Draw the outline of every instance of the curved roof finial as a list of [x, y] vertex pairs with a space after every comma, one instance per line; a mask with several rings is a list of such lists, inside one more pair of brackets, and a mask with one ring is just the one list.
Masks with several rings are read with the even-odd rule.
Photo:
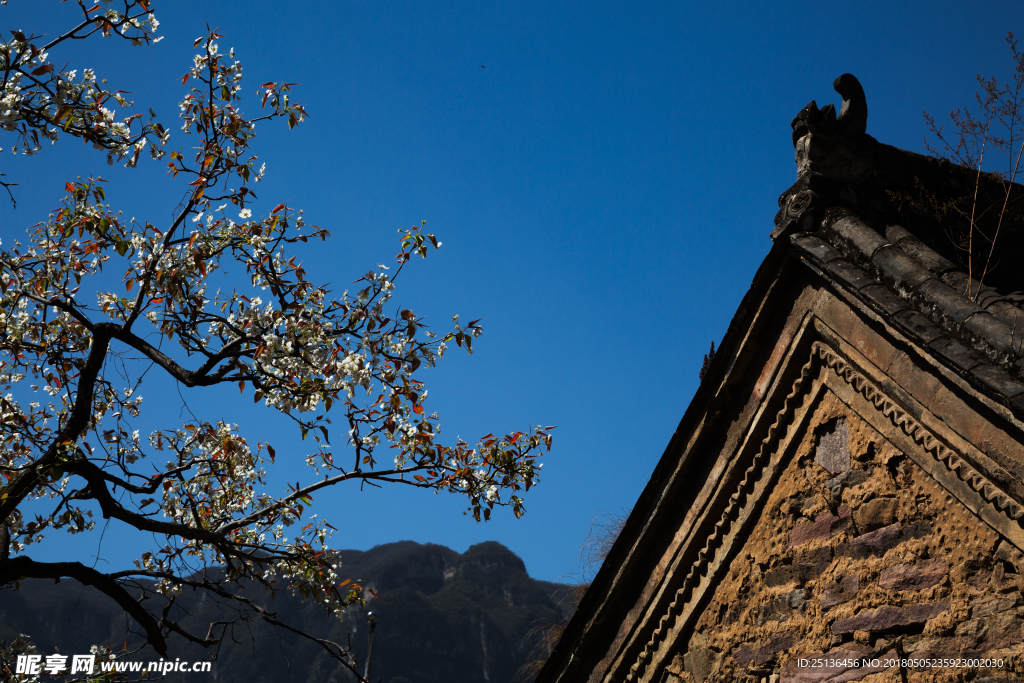
[[856, 77], [849, 73], [845, 73], [838, 77], [833, 84], [834, 89], [843, 97], [843, 102], [837, 121], [837, 131], [841, 135], [858, 135], [866, 133], [866, 128], [868, 112], [864, 90]]

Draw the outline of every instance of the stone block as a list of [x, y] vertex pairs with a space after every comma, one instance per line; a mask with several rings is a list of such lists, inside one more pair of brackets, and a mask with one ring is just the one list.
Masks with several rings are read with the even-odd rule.
[[851, 457], [849, 443], [848, 421], [844, 418], [837, 418], [823, 426], [818, 436], [818, 441], [815, 453], [815, 461], [831, 474], [836, 475], [850, 470]]
[[825, 483], [825, 487], [831, 490], [834, 495], [840, 493], [844, 488], [853, 487], [867, 480], [869, 476], [867, 472], [860, 470], [848, 470], [837, 476], [831, 479]]
[[836, 555], [846, 555], [856, 559], [861, 559], [872, 556], [881, 556], [904, 541], [925, 536], [931, 531], [930, 527], [927, 522], [918, 520], [904, 527], [899, 522], [859, 536], [855, 538], [847, 544], [842, 544], [836, 548]]
[[925, 561], [919, 561], [914, 564], [901, 564], [884, 569], [880, 574], [878, 583], [880, 587], [890, 590], [920, 590], [939, 583], [948, 573], [948, 568], [943, 561], [937, 559]]
[[974, 599], [971, 603], [971, 608], [970, 615], [972, 619], [976, 619], [1000, 612], [1015, 608], [1021, 604], [1021, 595], [1015, 595], [1006, 596], [996, 595], [984, 595]]
[[834, 606], [848, 601], [854, 598], [859, 591], [859, 585], [860, 573], [853, 573], [845, 576], [839, 581], [828, 584], [824, 588], [820, 600], [822, 611], [827, 610]]
[[[880, 657], [877, 666], [855, 666], [855, 662], [871, 652], [870, 647], [854, 643], [847, 643], [831, 649], [826, 653], [813, 652], [788, 661], [782, 668], [782, 682], [787, 683], [846, 683], [864, 678], [872, 674], [885, 670]], [[822, 660], [827, 663], [836, 665], [816, 667], [806, 665], [800, 667], [801, 659], [807, 662]]]
[[904, 644], [906, 652], [916, 658], [923, 659], [946, 658], [959, 653], [954, 638], [920, 636], [916, 636], [907, 639]]
[[999, 543], [993, 556], [997, 561], [1004, 562], [1008, 562], [1020, 571], [1024, 566], [1024, 553], [1023, 553], [1005, 540], [1001, 540]]
[[949, 600], [945, 600], [901, 606], [883, 606], [873, 610], [864, 610], [853, 617], [833, 622], [831, 629], [834, 634], [845, 634], [860, 630], [868, 631], [872, 633], [886, 632], [911, 626], [921, 625], [949, 609]]
[[1001, 567], [997, 568], [999, 575], [997, 579], [994, 575], [992, 583], [1000, 593], [1008, 593], [1019, 592], [1021, 583], [1019, 574], [1009, 573], [1004, 573]]
[[989, 651], [1004, 648], [1024, 640], [1024, 616], [1021, 609], [1000, 612], [981, 618], [968, 621], [958, 625], [955, 634], [958, 646], [964, 655], [979, 655]]
[[799, 576], [801, 581], [806, 581], [818, 576], [828, 569], [832, 560], [832, 554], [831, 549], [828, 545], [802, 552], [797, 558], [797, 565], [799, 569]]
[[853, 518], [858, 531], [866, 532], [875, 530], [893, 523], [898, 505], [896, 498], [886, 497], [873, 499], [863, 504], [853, 512]]
[[764, 578], [765, 584], [769, 587], [775, 587], [800, 581], [800, 567], [792, 565], [786, 565], [772, 569], [765, 573]]
[[848, 555], [856, 559], [860, 559], [872, 556], [880, 556], [901, 542], [902, 525], [897, 523], [859, 536], [837, 550], [837, 554], [843, 554]]
[[741, 667], [760, 666], [774, 660], [778, 653], [791, 647], [796, 644], [796, 635], [792, 632], [774, 633], [765, 642], [745, 643], [734, 649], [732, 655]]
[[801, 588], [781, 595], [769, 601], [761, 606], [757, 624], [760, 626], [769, 621], [785, 622], [793, 613], [804, 614], [808, 606], [808, 599], [811, 593], [806, 589]]
[[832, 537], [844, 531], [848, 528], [850, 520], [850, 508], [844, 505], [838, 509], [838, 516], [826, 511], [816, 517], [815, 522], [801, 522], [796, 525], [791, 533], [789, 548], [801, 545], [812, 540], [824, 540]]
[[789, 514], [799, 517], [809, 510], [815, 507], [818, 504], [817, 497], [812, 495], [804, 498], [798, 497], [792, 497], [787, 500]]
[[684, 667], [685, 671], [691, 674], [697, 683], [703, 683], [709, 676], [718, 671], [724, 658], [722, 654], [705, 647], [698, 647], [691, 650], [684, 655]]

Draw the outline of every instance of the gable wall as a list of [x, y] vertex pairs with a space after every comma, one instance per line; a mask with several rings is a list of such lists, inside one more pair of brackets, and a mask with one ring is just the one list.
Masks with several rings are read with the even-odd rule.
[[[847, 681], [870, 677], [888, 679], [886, 662], [902, 656], [914, 659], [964, 657], [1010, 659], [1021, 652], [1024, 621], [1020, 585], [1010, 546], [913, 461], [869, 425], [831, 392], [825, 392], [816, 404], [790, 460], [774, 484], [753, 526], [682, 648], [678, 642], [664, 680], [698, 683], [779, 677], [784, 681], [816, 681], [838, 676]], [[800, 660], [861, 658], [879, 659], [877, 666], [800, 666]], [[932, 679], [923, 671], [906, 671], [915, 680]]]
[[[815, 577], [747, 590], [744, 606], [733, 621], [713, 622], [725, 602], [735, 603], [742, 583], [779, 567], [807, 564], [804, 552], [823, 547], [819, 541], [761, 560], [741, 571], [743, 541], [761, 521], [768, 525], [762, 533], [782, 537], [793, 532], [798, 522], [824, 524], [814, 503], [795, 516], [775, 498], [774, 484], [791, 463], [804, 463], [818, 424], [845, 404], [856, 450], [871, 442], [875, 460], [855, 461], [870, 479], [850, 494], [849, 513], [829, 512], [849, 525], [828, 542], [850, 544], [861, 529], [855, 504], [888, 514], [901, 529], [929, 518], [883, 483], [890, 459], [913, 460], [920, 474], [946, 493], [928, 492], [929, 500], [943, 500], [951, 494], [973, 518], [962, 526], [979, 529], [978, 548], [994, 546], [981, 530], [1011, 537], [1012, 545], [1024, 546], [1024, 534], [1012, 515], [1024, 509], [1011, 506], [1012, 498], [1021, 499], [1020, 484], [1024, 470], [1019, 424], [1009, 411], [990, 401], [886, 326], [879, 317], [809, 276], [782, 294], [768, 292], [756, 311], [747, 315], [745, 336], [732, 347], [732, 367], [714, 388], [706, 413], [683, 443], [678, 432], [665, 456], [677, 464], [659, 498], [651, 507], [648, 525], [631, 540], [632, 548], [618, 568], [619, 587], [630, 582], [629, 567], [644, 564], [635, 554], [655, 535], [667, 538], [658, 557], [645, 560], [656, 568], [634, 583], [632, 607], [617, 616], [607, 603], [600, 606], [570, 655], [575, 674], [549, 680], [660, 681], [701, 673], [699, 649], [715, 652], [734, 669], [771, 666], [781, 672], [796, 644], [779, 649], [777, 619], [756, 625], [742, 642], [721, 630], [750, 630], [750, 619], [759, 620], [763, 605], [796, 590], [819, 611], [825, 584], [863, 573], [863, 601], [831, 607], [829, 614], [876, 609], [881, 589], [876, 585], [881, 571], [906, 561], [883, 554], [852, 570], [849, 557], [834, 555]], [[832, 648], [832, 637], [843, 635], [837, 646], [869, 646], [876, 638], [854, 640], [854, 632], [823, 637], [835, 620], [830, 617], [820, 633], [798, 627], [800, 647]], [[974, 596], [953, 599], [953, 584], [958, 580], [947, 564], [946, 597], [936, 587], [921, 595], [954, 600], [946, 613], [968, 618]], [[866, 397], [825, 360], [830, 352], [833, 364], [850, 364], [871, 387]], [[942, 533], [930, 540], [909, 539], [937, 554], [950, 536]], [[731, 652], [777, 648], [774, 659], [735, 657]], [[703, 642], [714, 629], [720, 630], [718, 646]], [[916, 547], [912, 562], [934, 559]], [[751, 462], [767, 470], [751, 480]], [[687, 673], [684, 659], [693, 642], [692, 665]], [[736, 570], [733, 588], [727, 589], [729, 570]], [[760, 520], [771, 509], [778, 519]], [[862, 436], [875, 428], [875, 440]], [[903, 433], [911, 422], [915, 435]], [[790, 303], [780, 312], [778, 301]]]

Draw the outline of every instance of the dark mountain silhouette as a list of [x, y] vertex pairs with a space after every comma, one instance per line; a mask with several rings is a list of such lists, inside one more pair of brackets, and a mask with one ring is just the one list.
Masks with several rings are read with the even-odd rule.
[[[529, 578], [522, 559], [497, 542], [487, 542], [470, 547], [463, 555], [443, 546], [406, 541], [378, 546], [368, 551], [342, 551], [344, 573], [378, 594], [363, 607], [350, 609], [342, 620], [331, 618], [323, 608], [279, 590], [275, 598], [253, 591], [260, 604], [276, 611], [280, 620], [336, 642], [345, 642], [350, 636], [353, 649], [366, 653], [368, 612], [373, 611], [377, 626], [373, 644], [372, 680], [387, 683], [513, 683], [533, 644], [528, 634], [532, 626], [562, 620], [564, 585]], [[137, 627], [106, 597], [69, 579], [56, 585], [47, 580], [22, 581], [19, 590], [0, 590], [0, 640], [9, 641], [21, 634], [29, 634], [41, 654], [85, 654], [93, 644], [107, 643], [119, 650], [124, 642], [138, 644]], [[167, 674], [162, 681], [273, 683], [350, 683], [355, 677], [332, 661], [318, 645], [258, 621], [239, 625], [225, 642], [209, 673]], [[181, 622], [194, 625], [225, 618], [221, 607], [206, 596], [187, 604]], [[169, 641], [170, 656], [184, 661], [209, 659], [204, 650], [173, 636]], [[151, 661], [159, 657], [147, 647], [128, 659]]]

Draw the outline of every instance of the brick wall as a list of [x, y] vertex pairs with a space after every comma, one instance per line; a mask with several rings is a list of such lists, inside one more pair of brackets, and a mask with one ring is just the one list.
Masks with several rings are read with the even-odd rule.
[[[828, 393], [817, 407], [794, 456], [785, 467], [748, 538], [703, 613], [685, 650], [676, 654], [666, 680], [699, 683], [731, 681], [822, 683], [853, 681], [1014, 680], [1024, 661], [1024, 601], [1021, 596], [1021, 554], [842, 403]], [[1003, 668], [903, 668], [885, 665], [902, 656], [911, 659], [942, 658], [1002, 658]], [[878, 666], [800, 666], [800, 659], [879, 659]]]

